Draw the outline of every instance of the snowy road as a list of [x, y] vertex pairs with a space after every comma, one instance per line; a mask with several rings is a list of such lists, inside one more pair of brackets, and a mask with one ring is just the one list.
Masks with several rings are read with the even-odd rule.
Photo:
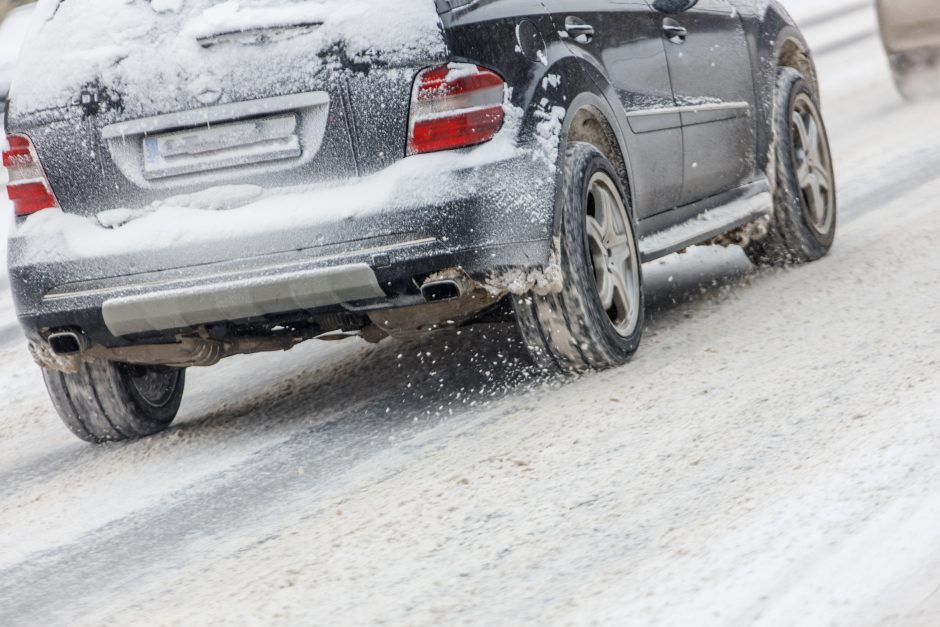
[[310, 343], [290, 353], [237, 358], [207, 370], [192, 370], [181, 416], [169, 433], [138, 443], [92, 447], [79, 443], [60, 424], [15, 328], [5, 283], [0, 292], [0, 625], [109, 624], [388, 624], [835, 625], [939, 625], [940, 616], [940, 224], [940, 104], [904, 105], [892, 89], [869, 6], [839, 1], [847, 12], [840, 19], [805, 11], [818, 58], [840, 185], [842, 229], [831, 257], [809, 267], [756, 272], [738, 250], [702, 249], [647, 267], [649, 323], [644, 345], [632, 365], [565, 384], [533, 380], [523, 371], [527, 359], [508, 328], [477, 328], [408, 344]]

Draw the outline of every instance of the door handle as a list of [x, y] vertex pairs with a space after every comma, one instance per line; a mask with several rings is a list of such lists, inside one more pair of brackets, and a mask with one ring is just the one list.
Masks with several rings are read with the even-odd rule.
[[688, 35], [688, 30], [675, 20], [671, 18], [666, 18], [663, 23], [662, 30], [667, 39], [672, 43], [681, 45], [685, 42]]
[[587, 43], [595, 36], [595, 30], [593, 26], [574, 16], [570, 16], [566, 18], [565, 26], [565, 30], [570, 37], [581, 43]]

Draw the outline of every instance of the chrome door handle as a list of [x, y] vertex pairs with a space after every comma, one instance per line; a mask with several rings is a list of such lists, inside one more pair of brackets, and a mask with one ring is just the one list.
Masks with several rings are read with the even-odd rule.
[[688, 30], [675, 20], [670, 18], [666, 18], [663, 23], [662, 30], [667, 39], [674, 44], [680, 44], [684, 43], [688, 35]]
[[586, 43], [595, 36], [595, 30], [593, 26], [576, 17], [570, 16], [566, 18], [565, 30], [570, 37], [582, 43]]

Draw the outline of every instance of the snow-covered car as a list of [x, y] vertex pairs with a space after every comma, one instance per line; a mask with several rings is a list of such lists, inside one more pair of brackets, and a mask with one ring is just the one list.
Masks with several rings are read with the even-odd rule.
[[912, 99], [940, 95], [940, 3], [936, 0], [876, 0], [882, 39], [888, 53], [892, 71], [899, 91], [905, 98]]
[[815, 261], [830, 249], [836, 229], [835, 184], [813, 62], [803, 37], [778, 2], [759, 0], [546, 0], [540, 3], [499, 0], [301, 0], [276, 4], [260, 0], [52, 0], [39, 4], [41, 26], [27, 44], [12, 88], [7, 127], [11, 147], [4, 154], [17, 221], [9, 242], [9, 267], [18, 315], [60, 417], [78, 437], [94, 442], [146, 436], [166, 428], [178, 413], [186, 367], [211, 365], [230, 355], [288, 349], [305, 340], [361, 336], [371, 342], [498, 318], [515, 319], [537, 364], [548, 370], [579, 371], [623, 365], [636, 350], [644, 327], [643, 264], [706, 241], [741, 245], [757, 264]]
[[17, 57], [25, 39], [27, 28], [34, 6], [30, 4], [12, 10], [0, 23], [0, 114], [5, 110], [7, 97]]

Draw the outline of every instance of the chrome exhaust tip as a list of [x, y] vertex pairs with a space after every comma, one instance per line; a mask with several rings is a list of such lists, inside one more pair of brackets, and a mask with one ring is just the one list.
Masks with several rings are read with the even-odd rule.
[[459, 299], [465, 292], [465, 287], [459, 281], [451, 279], [429, 281], [421, 286], [421, 294], [428, 303], [443, 302]]
[[65, 330], [54, 332], [49, 335], [47, 339], [49, 346], [53, 353], [59, 356], [70, 356], [79, 354], [83, 352], [87, 349], [87, 342], [83, 335], [78, 332]]

